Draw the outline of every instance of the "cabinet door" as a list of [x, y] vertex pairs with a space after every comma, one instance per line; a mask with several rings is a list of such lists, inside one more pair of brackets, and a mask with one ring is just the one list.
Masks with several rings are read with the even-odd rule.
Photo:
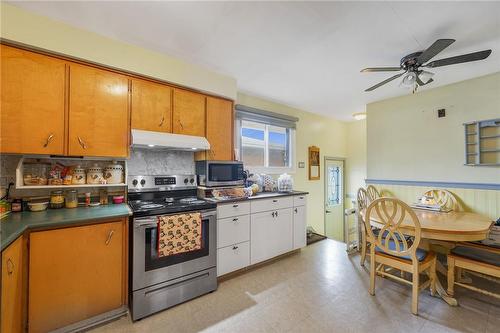
[[206, 124], [205, 117], [205, 96], [201, 94], [179, 89], [174, 89], [173, 98], [173, 133], [198, 136], [205, 136], [205, 128]]
[[251, 216], [251, 265], [263, 261], [292, 250], [292, 222], [293, 224], [292, 208], [253, 214]]
[[69, 155], [82, 156], [127, 157], [129, 144], [128, 81], [127, 77], [100, 69], [71, 63], [70, 72], [69, 146]]
[[134, 129], [163, 132], [171, 132], [172, 105], [171, 101], [172, 90], [169, 86], [143, 80], [133, 79], [132, 84], [131, 122], [131, 127]]
[[207, 116], [206, 137], [210, 144], [210, 150], [206, 152], [206, 159], [211, 160], [233, 160], [233, 109], [233, 104], [229, 101], [212, 97], [207, 97]]
[[1, 295], [1, 332], [5, 332], [14, 333], [23, 331], [23, 245], [23, 240], [20, 236], [15, 242], [10, 245], [2, 252]]
[[294, 208], [293, 215], [293, 249], [297, 249], [306, 246], [307, 241], [306, 236], [307, 221], [306, 218], [306, 206], [299, 206]]
[[126, 258], [123, 253], [125, 222], [121, 221], [37, 232], [30, 234], [29, 282], [29, 324], [30, 332], [47, 332], [91, 317], [120, 307], [124, 303], [122, 287], [125, 282], [124, 269]]
[[0, 82], [1, 86], [0, 127], [0, 153], [49, 154], [64, 154], [65, 98], [65, 63], [61, 60], [6, 46], [1, 44], [1, 73]]

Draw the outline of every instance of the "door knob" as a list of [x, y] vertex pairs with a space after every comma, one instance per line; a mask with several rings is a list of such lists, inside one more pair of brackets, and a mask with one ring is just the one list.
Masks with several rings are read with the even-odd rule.
[[331, 213], [331, 211], [330, 210], [326, 210], [326, 213]]

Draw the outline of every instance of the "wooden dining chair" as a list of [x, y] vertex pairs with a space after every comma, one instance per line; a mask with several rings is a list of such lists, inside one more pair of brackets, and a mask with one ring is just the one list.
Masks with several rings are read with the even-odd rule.
[[381, 197], [381, 196], [378, 190], [372, 185], [368, 185], [366, 192], [368, 200], [368, 204], [376, 199]]
[[359, 232], [360, 231], [361, 263], [360, 261], [361, 266], [364, 266], [366, 257], [367, 247], [367, 238], [366, 227], [362, 217], [361, 212], [366, 209], [368, 204], [367, 200], [367, 191], [363, 188], [359, 188], [357, 192], [357, 204], [358, 208], [357, 213]]
[[425, 192], [424, 195], [425, 196], [429, 198], [432, 198], [436, 204], [438, 204], [442, 207], [443, 207], [452, 211], [458, 211], [459, 207], [458, 202], [455, 196], [450, 192], [446, 190], [442, 189], [432, 189]]
[[[368, 240], [371, 244], [370, 249], [370, 284], [369, 291], [371, 295], [375, 295], [375, 279], [377, 274], [412, 286], [412, 301], [411, 310], [413, 314], [418, 315], [418, 298], [420, 290], [429, 287], [432, 295], [436, 293], [436, 255], [432, 252], [423, 250], [418, 248], [421, 238], [421, 227], [418, 218], [411, 208], [399, 199], [381, 197], [370, 203], [366, 211], [364, 222], [367, 230]], [[412, 274], [411, 282], [400, 276], [396, 276], [385, 270], [385, 265], [398, 270]], [[413, 233], [410, 238], [401, 231], [402, 222], [413, 227]], [[372, 232], [371, 225], [372, 218], [380, 227], [380, 231], [377, 236]], [[429, 279], [420, 285], [420, 273], [428, 273]]]

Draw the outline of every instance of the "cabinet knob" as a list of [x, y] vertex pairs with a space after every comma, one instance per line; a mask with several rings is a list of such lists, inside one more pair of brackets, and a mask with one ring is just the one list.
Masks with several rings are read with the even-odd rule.
[[11, 259], [9, 257], [7, 260], [7, 271], [8, 275], [12, 275], [14, 270], [15, 266]]
[[240, 205], [235, 204], [234, 203], [233, 208], [236, 208]]
[[83, 149], [87, 149], [87, 145], [85, 143], [81, 138], [80, 136], [76, 137], [78, 138], [79, 143]]
[[273, 202], [274, 203], [278, 202], [278, 200], [274, 199]]
[[159, 122], [159, 127], [161, 127], [164, 123], [165, 117], [163, 116], [160, 123]]
[[238, 249], [238, 246], [232, 246], [234, 247], [231, 249], [236, 250]]
[[45, 148], [48, 146], [52, 139], [53, 139], [54, 135], [52, 132], [47, 138], [45, 144], [42, 146]]
[[105, 245], [109, 245], [111, 241], [112, 237], [114, 233], [114, 230], [111, 230], [109, 233], [105, 243]]

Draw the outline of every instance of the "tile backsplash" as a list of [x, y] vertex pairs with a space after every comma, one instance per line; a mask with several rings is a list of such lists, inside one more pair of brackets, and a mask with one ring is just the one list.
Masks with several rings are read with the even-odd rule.
[[195, 170], [194, 157], [194, 152], [160, 150], [138, 149], [131, 149], [131, 156], [127, 163], [129, 175], [156, 175], [179, 174], [194, 174]]

